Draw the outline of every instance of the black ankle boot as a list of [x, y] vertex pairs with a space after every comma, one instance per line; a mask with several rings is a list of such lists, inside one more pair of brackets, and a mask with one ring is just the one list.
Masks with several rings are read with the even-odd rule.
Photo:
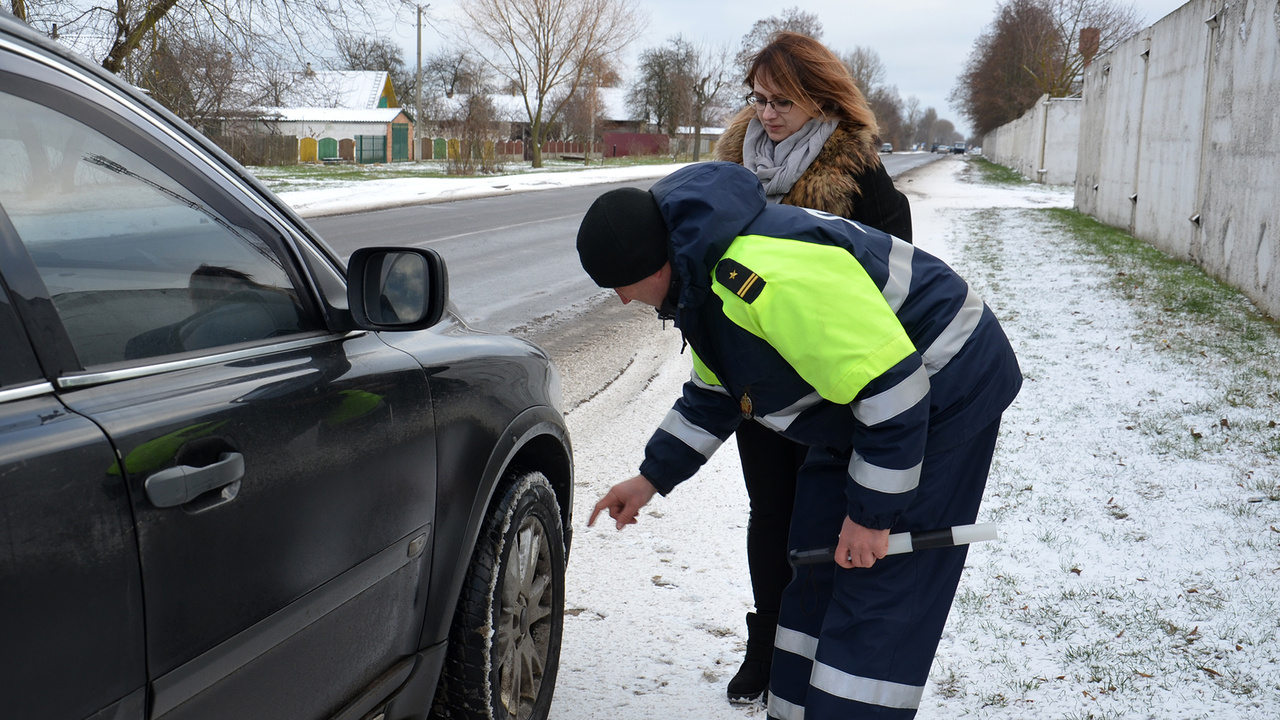
[[726, 687], [729, 703], [751, 703], [760, 698], [769, 686], [770, 672], [777, 621], [777, 614], [748, 613], [746, 617], [748, 636], [745, 657], [742, 665]]

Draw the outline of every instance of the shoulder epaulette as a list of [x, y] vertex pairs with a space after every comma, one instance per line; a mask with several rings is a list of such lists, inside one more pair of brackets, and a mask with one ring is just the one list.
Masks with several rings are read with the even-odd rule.
[[717, 282], [750, 304], [759, 296], [766, 284], [765, 280], [735, 260], [728, 258], [722, 258], [718, 264], [715, 273]]

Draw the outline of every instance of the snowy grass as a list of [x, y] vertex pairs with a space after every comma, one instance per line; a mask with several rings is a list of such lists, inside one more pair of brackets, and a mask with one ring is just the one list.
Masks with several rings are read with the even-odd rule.
[[[983, 513], [1003, 526], [1004, 542], [975, 546], [934, 669], [921, 717], [1182, 718], [1280, 717], [1280, 486], [1280, 399], [1275, 388], [1280, 329], [1240, 294], [1187, 265], [1074, 211], [995, 208], [965, 212], [953, 263], [993, 307], [1018, 351], [1027, 382], [1005, 421]], [[969, 181], [985, 183], [988, 173], [978, 160]]]
[[1004, 186], [1015, 186], [1029, 184], [1027, 179], [1014, 170], [990, 161], [981, 157], [970, 157], [968, 160], [970, 167], [978, 173], [977, 181], [987, 185]]

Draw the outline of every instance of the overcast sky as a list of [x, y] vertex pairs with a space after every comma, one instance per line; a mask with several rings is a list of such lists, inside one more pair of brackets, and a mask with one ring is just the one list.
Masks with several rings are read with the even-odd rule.
[[[693, 41], [729, 45], [734, 52], [755, 21], [781, 13], [792, 6], [817, 15], [824, 27], [823, 41], [836, 52], [844, 52], [860, 45], [877, 51], [886, 68], [886, 83], [896, 86], [904, 101], [912, 94], [920, 99], [921, 108], [934, 107], [941, 118], [949, 119], [967, 135], [967, 125], [946, 100], [979, 34], [991, 23], [998, 0], [876, 0], [804, 0], [769, 2], [762, 0], [636, 0], [650, 14], [647, 32], [628, 53], [633, 59], [642, 49], [662, 44], [679, 33]], [[1184, 4], [1183, 0], [1136, 0], [1133, 4], [1147, 27]], [[413, 32], [413, 13], [407, 12], [408, 21], [391, 34], [405, 48], [406, 63], [412, 66], [416, 48]], [[442, 29], [455, 10], [455, 0], [434, 0], [430, 6], [430, 13]], [[444, 45], [438, 34], [424, 29], [424, 54]]]

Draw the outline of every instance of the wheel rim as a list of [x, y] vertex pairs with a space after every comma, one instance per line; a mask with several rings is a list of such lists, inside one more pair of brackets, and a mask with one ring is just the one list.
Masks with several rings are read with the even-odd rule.
[[508, 559], [502, 585], [502, 595], [497, 636], [498, 677], [500, 684], [500, 698], [510, 717], [518, 720], [530, 717], [537, 699], [550, 647], [553, 595], [551, 553], [543, 525], [535, 517], [525, 517], [513, 539], [514, 545]]

